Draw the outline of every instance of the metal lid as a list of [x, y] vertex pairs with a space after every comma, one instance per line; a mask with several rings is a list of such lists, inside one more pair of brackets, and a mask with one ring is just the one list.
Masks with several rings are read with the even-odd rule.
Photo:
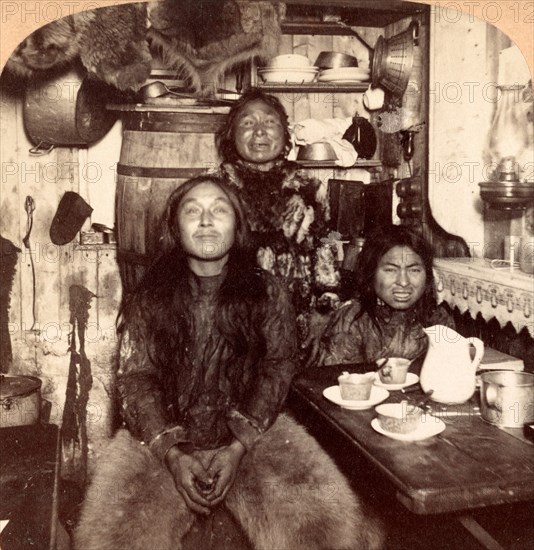
[[34, 392], [40, 389], [42, 382], [39, 378], [30, 376], [12, 376], [0, 375], [0, 400], [19, 396], [23, 396]]

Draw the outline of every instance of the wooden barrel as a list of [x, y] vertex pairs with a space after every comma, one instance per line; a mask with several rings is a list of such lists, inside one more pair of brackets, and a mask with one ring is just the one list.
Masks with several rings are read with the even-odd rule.
[[121, 106], [123, 125], [123, 137], [119, 163], [117, 167], [117, 182], [115, 208], [118, 249], [118, 260], [124, 293], [132, 291], [139, 282], [147, 267], [160, 254], [161, 221], [167, 200], [173, 190], [188, 179], [216, 169], [219, 163], [215, 143], [215, 135], [226, 119], [228, 107], [177, 107], [161, 109], [156, 106], [145, 105], [141, 106]]

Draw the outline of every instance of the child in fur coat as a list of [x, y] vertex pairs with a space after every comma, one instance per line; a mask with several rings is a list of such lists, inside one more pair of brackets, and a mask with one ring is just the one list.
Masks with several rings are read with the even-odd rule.
[[296, 422], [280, 413], [295, 369], [297, 353], [295, 318], [291, 302], [283, 286], [272, 275], [256, 267], [243, 208], [233, 190], [215, 177], [203, 176], [182, 184], [170, 197], [166, 211], [167, 229], [176, 246], [150, 269], [137, 291], [130, 296], [122, 312], [120, 360], [117, 382], [127, 428], [118, 432], [97, 468], [84, 505], [75, 540], [77, 550], [147, 549], [174, 550], [181, 548], [181, 542], [198, 515], [207, 515], [218, 505], [225, 505], [241, 526], [255, 549], [321, 550], [380, 549], [383, 539], [378, 523], [363, 514], [360, 502], [339, 470], [312, 437]]

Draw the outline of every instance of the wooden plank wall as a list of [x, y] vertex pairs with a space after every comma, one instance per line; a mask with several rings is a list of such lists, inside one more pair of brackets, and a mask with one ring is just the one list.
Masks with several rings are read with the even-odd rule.
[[[52, 244], [49, 234], [50, 225], [62, 195], [67, 191], [84, 192], [83, 172], [80, 168], [78, 149], [60, 147], [43, 156], [32, 156], [29, 152], [32, 145], [28, 140], [23, 127], [21, 92], [2, 81], [0, 111], [0, 150], [2, 161], [2, 172], [0, 186], [0, 234], [21, 249], [11, 296], [11, 305], [9, 313], [9, 329], [13, 350], [13, 363], [9, 373], [35, 375], [43, 380], [42, 396], [52, 403], [50, 422], [61, 424], [70, 359], [69, 338], [72, 328], [70, 317], [69, 290], [72, 285], [81, 285], [94, 295], [89, 312], [85, 350], [91, 366], [93, 380], [87, 410], [87, 428], [93, 445], [89, 452], [97, 452], [104, 443], [108, 432], [109, 390], [116, 340], [115, 321], [121, 294], [119, 275], [113, 248], [79, 248], [72, 242], [63, 246]], [[24, 206], [27, 195], [35, 200], [34, 221], [30, 239], [30, 250], [25, 249], [22, 241], [26, 232], [27, 217]], [[80, 449], [64, 449], [66, 462], [76, 463]], [[32, 257], [35, 270], [35, 293], [31, 265]]]

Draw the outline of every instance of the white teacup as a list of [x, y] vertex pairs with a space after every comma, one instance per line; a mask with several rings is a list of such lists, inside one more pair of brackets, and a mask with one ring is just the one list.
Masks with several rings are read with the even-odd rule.
[[382, 108], [384, 104], [384, 99], [385, 93], [383, 89], [379, 87], [373, 88], [370, 86], [363, 95], [363, 103], [365, 107], [368, 111], [376, 110]]

